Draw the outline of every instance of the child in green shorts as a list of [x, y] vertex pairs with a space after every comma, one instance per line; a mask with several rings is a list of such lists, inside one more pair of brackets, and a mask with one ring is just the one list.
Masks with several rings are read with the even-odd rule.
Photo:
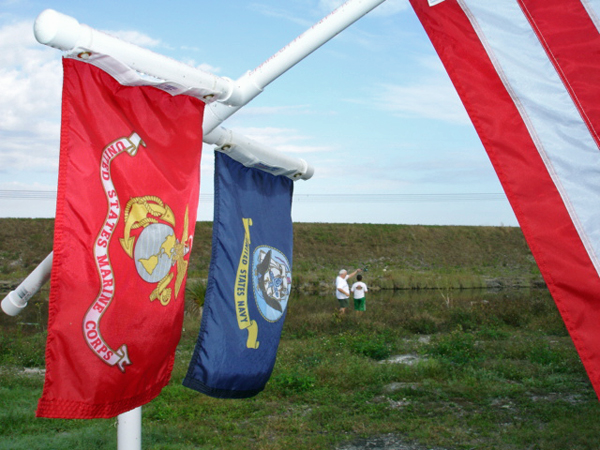
[[354, 300], [354, 310], [362, 314], [366, 309], [366, 300], [365, 296], [368, 291], [367, 285], [362, 281], [362, 275], [358, 274], [357, 277], [357, 281], [352, 285], [351, 290]]

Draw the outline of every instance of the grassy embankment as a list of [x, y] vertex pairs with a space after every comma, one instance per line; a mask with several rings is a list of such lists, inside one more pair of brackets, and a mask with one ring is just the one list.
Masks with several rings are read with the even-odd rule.
[[[518, 227], [419, 226], [352, 224], [313, 224], [299, 223], [294, 225], [294, 289], [303, 292], [331, 292], [332, 284], [339, 269], [367, 268], [366, 277], [372, 289], [412, 289], [425, 288], [444, 289], [513, 286], [526, 287], [543, 285], [539, 272]], [[52, 249], [53, 220], [5, 219], [0, 221], [0, 281], [9, 281], [25, 277]], [[199, 222], [196, 227], [193, 252], [190, 259], [189, 276], [192, 285], [206, 280], [210, 258], [211, 222]]]
[[[600, 449], [600, 407], [558, 313], [546, 289], [513, 289], [494, 292], [453, 288], [488, 285], [539, 285], [539, 275], [518, 228], [428, 227], [298, 224], [296, 228], [294, 280], [305, 291], [323, 291], [324, 295], [295, 295], [290, 304], [273, 375], [264, 392], [248, 400], [216, 400], [180, 386], [198, 333], [199, 317], [194, 312], [194, 295], [189, 295], [187, 314], [171, 383], [159, 397], [143, 408], [143, 449], [340, 449], [344, 442], [408, 442], [412, 448], [479, 449]], [[0, 336], [0, 449], [116, 449], [114, 420], [75, 421], [34, 419], [34, 412], [43, 382], [41, 374], [23, 368], [43, 368], [44, 324], [41, 319], [37, 326], [13, 323]], [[32, 270], [51, 248], [48, 238], [52, 222], [24, 221], [0, 221], [0, 279], [17, 279]], [[418, 296], [396, 296], [388, 289], [369, 295], [366, 315], [337, 317], [331, 295], [332, 278], [340, 267], [368, 267], [367, 281], [379, 289], [429, 287]], [[199, 292], [208, 267], [210, 225], [199, 224], [190, 274]], [[403, 355], [411, 364], [390, 364], [381, 362], [394, 355]], [[44, 309], [46, 290], [28, 308]]]

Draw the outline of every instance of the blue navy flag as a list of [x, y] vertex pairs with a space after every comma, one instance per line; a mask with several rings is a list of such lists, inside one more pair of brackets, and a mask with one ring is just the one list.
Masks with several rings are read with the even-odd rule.
[[215, 152], [215, 205], [211, 261], [203, 314], [197, 344], [183, 385], [216, 398], [246, 398], [256, 395], [264, 389], [273, 369], [291, 288], [293, 236], [291, 213], [293, 181], [283, 176], [275, 176], [257, 169], [247, 168], [220, 152]]

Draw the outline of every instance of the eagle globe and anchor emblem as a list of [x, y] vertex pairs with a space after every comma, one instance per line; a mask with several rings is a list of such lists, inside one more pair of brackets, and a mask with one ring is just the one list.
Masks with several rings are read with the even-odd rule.
[[285, 255], [280, 251], [274, 248], [267, 246], [259, 246], [254, 250], [253, 257], [253, 282], [256, 302], [259, 310], [264, 319], [270, 322], [275, 322], [281, 318], [286, 309], [291, 289], [291, 274], [290, 265]]
[[[175, 276], [171, 271], [172, 267], [176, 265], [175, 297], [177, 297], [184, 277], [187, 271], [188, 263], [184, 258], [189, 252], [191, 245], [188, 241], [188, 212], [186, 208], [183, 236], [178, 240], [174, 232], [175, 218], [171, 208], [156, 197], [147, 196], [131, 198], [125, 209], [125, 228], [124, 237], [120, 239], [121, 245], [128, 255], [133, 258], [138, 275], [145, 281], [149, 283], [157, 283], [157, 287], [151, 293], [150, 300], [159, 300], [161, 304], [165, 306], [170, 302], [172, 295], [172, 289], [167, 287]], [[144, 228], [137, 238], [131, 235], [131, 231], [140, 227]]]

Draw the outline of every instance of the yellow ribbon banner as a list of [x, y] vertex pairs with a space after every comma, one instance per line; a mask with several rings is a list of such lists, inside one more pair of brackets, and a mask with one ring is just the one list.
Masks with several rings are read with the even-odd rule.
[[235, 306], [238, 325], [239, 329], [248, 331], [248, 336], [246, 346], [252, 349], [258, 349], [260, 343], [257, 341], [258, 333], [258, 326], [256, 321], [250, 319], [247, 299], [249, 279], [251, 275], [250, 266], [250, 227], [252, 224], [252, 218], [242, 218], [245, 231], [244, 241], [237, 272], [235, 288]]

